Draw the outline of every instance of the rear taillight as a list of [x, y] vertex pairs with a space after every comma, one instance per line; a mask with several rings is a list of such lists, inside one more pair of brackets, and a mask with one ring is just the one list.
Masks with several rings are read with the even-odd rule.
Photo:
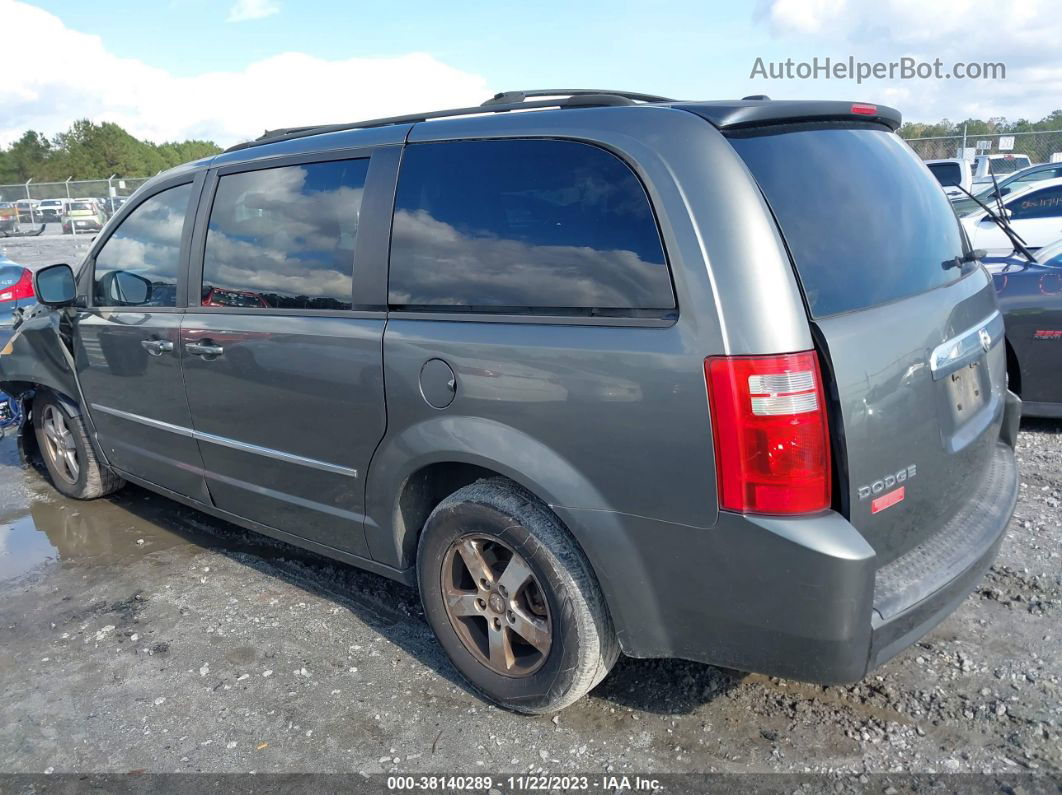
[[711, 357], [705, 360], [705, 373], [712, 418], [720, 508], [743, 513], [786, 514], [812, 513], [830, 507], [831, 499], [828, 425], [819, 362], [814, 351], [779, 355]]
[[34, 294], [32, 272], [25, 269], [17, 282], [9, 288], [0, 292], [0, 301], [14, 301], [33, 298]]

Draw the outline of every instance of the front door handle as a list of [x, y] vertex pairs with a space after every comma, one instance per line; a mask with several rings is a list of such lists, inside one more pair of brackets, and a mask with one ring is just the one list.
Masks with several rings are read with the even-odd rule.
[[184, 348], [188, 353], [206, 358], [211, 358], [220, 356], [225, 352], [222, 346], [216, 345], [209, 341], [201, 342], [186, 342]]
[[146, 349], [149, 354], [153, 356], [160, 356], [165, 352], [172, 352], [174, 349], [174, 345], [171, 341], [152, 339], [146, 339], [141, 341], [142, 347]]

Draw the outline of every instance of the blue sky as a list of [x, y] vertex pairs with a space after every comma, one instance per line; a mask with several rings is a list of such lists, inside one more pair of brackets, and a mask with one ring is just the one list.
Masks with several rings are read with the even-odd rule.
[[[909, 119], [930, 121], [994, 116], [1040, 118], [1062, 105], [1062, 19], [1055, 0], [761, 0], [750, 2], [617, 2], [459, 3], [419, 2], [354, 4], [332, 0], [103, 0], [99, 2], [0, 0], [0, 20], [20, 35], [5, 40], [6, 62], [34, 64], [16, 80], [0, 80], [0, 146], [30, 128], [54, 135], [78, 118], [116, 121], [138, 136], [158, 140], [205, 136], [226, 145], [273, 127], [348, 120], [478, 103], [497, 90], [578, 87], [626, 89], [690, 99], [714, 99], [763, 92], [775, 98], [851, 99], [895, 105]], [[749, 79], [755, 59], [804, 61], [816, 56], [843, 60], [850, 55], [871, 62], [901, 58], [1004, 61], [1006, 80], [802, 80]]]
[[505, 88], [596, 86], [667, 92], [696, 97], [732, 93], [745, 85], [752, 62], [748, 53], [766, 54], [773, 40], [765, 25], [753, 24], [754, 4], [737, 2], [681, 2], [654, 9], [641, 2], [540, 2], [536, 3], [444, 2], [363, 3], [361, 8], [338, 0], [281, 3], [278, 13], [236, 24], [226, 23], [229, 6], [206, 0], [168, 0], [154, 5], [134, 0], [109, 0], [104, 4], [63, 0], [41, 4], [73, 28], [101, 35], [109, 50], [118, 55], [136, 58], [184, 77], [214, 70], [233, 70], [284, 51], [307, 52], [328, 60], [360, 56], [392, 56], [425, 51], [451, 66], [488, 77], [492, 84]]

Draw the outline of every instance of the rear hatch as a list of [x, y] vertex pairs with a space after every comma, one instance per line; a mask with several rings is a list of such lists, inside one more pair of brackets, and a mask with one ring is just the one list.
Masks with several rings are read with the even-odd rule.
[[967, 248], [958, 222], [938, 183], [906, 145], [886, 125], [852, 121], [800, 122], [724, 131], [757, 181], [780, 226], [801, 283], [813, 332], [825, 362], [833, 398], [832, 421], [839, 487], [837, 505], [874, 547], [883, 565], [921, 543], [963, 509], [985, 473], [998, 440], [1005, 399], [1004, 333], [991, 280], [978, 264], [961, 262]]

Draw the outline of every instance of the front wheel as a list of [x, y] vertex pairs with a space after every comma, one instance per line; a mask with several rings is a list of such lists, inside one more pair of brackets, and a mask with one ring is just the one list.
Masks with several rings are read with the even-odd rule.
[[607, 674], [619, 655], [618, 645], [602, 594], [582, 552], [554, 514], [531, 495], [509, 481], [499, 478], [479, 481], [456, 492], [438, 505], [426, 522], [419, 542], [417, 567], [421, 596], [427, 620], [453, 663], [475, 691], [502, 707], [529, 714], [541, 714], [560, 710], [583, 696]]
[[53, 484], [64, 496], [85, 500], [98, 498], [116, 491], [124, 485], [123, 480], [99, 462], [92, 448], [84, 425], [80, 417], [70, 412], [59, 399], [48, 393], [38, 392], [33, 401], [33, 426], [39, 449]]

